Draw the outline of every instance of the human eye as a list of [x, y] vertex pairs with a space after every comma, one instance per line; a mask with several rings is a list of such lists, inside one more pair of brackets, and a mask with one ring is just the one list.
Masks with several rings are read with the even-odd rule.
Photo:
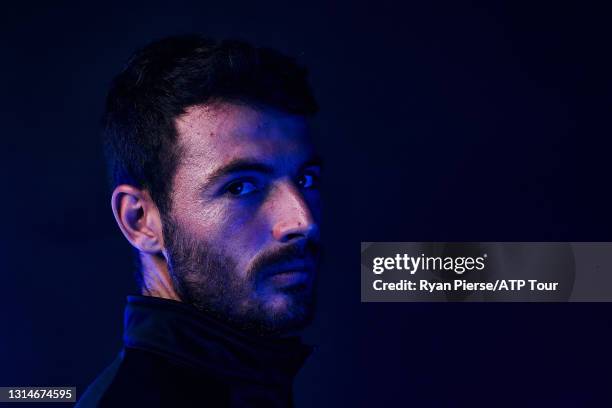
[[239, 196], [243, 196], [253, 192], [258, 189], [254, 182], [246, 180], [238, 180], [228, 184], [224, 189], [224, 192], [232, 196], [238, 197]]
[[317, 188], [319, 185], [319, 175], [313, 172], [306, 172], [299, 176], [297, 180], [297, 184], [302, 188], [306, 189], [310, 189]]

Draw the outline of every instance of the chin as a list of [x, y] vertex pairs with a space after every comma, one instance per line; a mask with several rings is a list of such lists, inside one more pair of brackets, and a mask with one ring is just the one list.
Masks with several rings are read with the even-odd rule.
[[271, 296], [266, 302], [264, 308], [266, 316], [266, 325], [271, 332], [280, 333], [302, 329], [309, 325], [313, 319], [314, 313], [314, 303], [312, 297], [306, 297], [294, 294], [281, 293]]

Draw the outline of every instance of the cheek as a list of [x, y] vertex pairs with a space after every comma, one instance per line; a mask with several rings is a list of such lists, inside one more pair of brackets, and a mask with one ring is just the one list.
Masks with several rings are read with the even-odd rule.
[[184, 229], [190, 236], [208, 241], [213, 241], [220, 232], [220, 227], [226, 224], [229, 219], [220, 208], [210, 208], [203, 209], [200, 204], [195, 206], [185, 206], [180, 211], [175, 211], [175, 218], [179, 220], [184, 227]]
[[245, 248], [243, 249], [255, 248], [264, 246], [268, 235], [270, 234], [268, 225], [265, 221], [259, 218], [251, 218], [247, 220], [241, 220], [237, 219], [230, 222], [231, 226], [228, 228], [227, 235], [228, 240], [241, 243]]
[[271, 235], [270, 228], [264, 217], [256, 211], [255, 213], [240, 215], [233, 213], [233, 216], [227, 218], [225, 223], [218, 226], [220, 232], [218, 239], [229, 252], [239, 263], [242, 270], [246, 270], [250, 265], [251, 261], [263, 250], [265, 249], [270, 240]]
[[199, 203], [200, 209], [184, 209], [180, 218], [185, 232], [198, 241], [204, 241], [220, 252], [230, 257], [237, 263], [238, 273], [243, 273], [248, 269], [252, 261], [261, 251], [265, 249], [271, 235], [270, 229], [264, 216], [255, 208], [241, 209], [229, 206], [210, 206], [204, 210]]
[[309, 209], [314, 219], [317, 223], [320, 222], [321, 216], [321, 199], [319, 191], [312, 191], [305, 194], [305, 199], [307, 203]]

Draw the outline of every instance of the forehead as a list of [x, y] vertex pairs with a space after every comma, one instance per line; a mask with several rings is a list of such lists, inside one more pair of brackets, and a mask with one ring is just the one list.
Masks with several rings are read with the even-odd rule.
[[193, 164], [206, 168], [212, 168], [221, 163], [243, 157], [247, 157], [264, 161], [283, 158], [287, 159], [291, 158], [300, 159], [310, 154], [312, 149], [310, 141], [307, 120], [301, 116], [288, 114], [272, 109], [260, 109], [244, 105], [222, 103], [213, 105], [201, 105], [188, 108], [185, 114], [177, 118], [175, 123], [178, 136], [178, 142], [182, 149], [181, 162], [185, 165]]

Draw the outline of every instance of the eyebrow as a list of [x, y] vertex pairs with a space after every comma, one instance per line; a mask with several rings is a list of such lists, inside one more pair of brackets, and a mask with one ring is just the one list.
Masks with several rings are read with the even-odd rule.
[[252, 172], [257, 172], [265, 174], [273, 174], [273, 168], [263, 163], [249, 159], [235, 159], [213, 171], [207, 178], [206, 184], [211, 184], [220, 179], [226, 176], [234, 173], [251, 171]]
[[[235, 173], [246, 172], [256, 172], [264, 174], [273, 174], [274, 170], [271, 166], [253, 159], [243, 158], [233, 160], [226, 164], [214, 170], [206, 179], [205, 185], [210, 185], [227, 176]], [[321, 157], [315, 156], [308, 160], [300, 166], [300, 172], [306, 168], [316, 166], [321, 166], [322, 162]]]
[[323, 163], [323, 161], [321, 157], [317, 155], [315, 155], [300, 166], [300, 171], [301, 171], [309, 167], [316, 167], [314, 166], [322, 167]]

